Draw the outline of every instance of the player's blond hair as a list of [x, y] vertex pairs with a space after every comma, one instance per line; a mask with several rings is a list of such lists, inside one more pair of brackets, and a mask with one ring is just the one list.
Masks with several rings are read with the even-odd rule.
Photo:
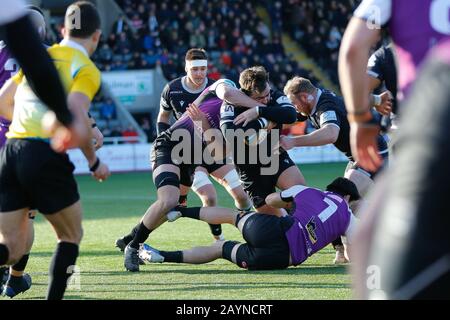
[[296, 76], [295, 77], [289, 80], [286, 84], [284, 88], [284, 92], [286, 96], [294, 96], [300, 93], [309, 93], [311, 94], [315, 92], [316, 88], [311, 82], [310, 80], [302, 77]]

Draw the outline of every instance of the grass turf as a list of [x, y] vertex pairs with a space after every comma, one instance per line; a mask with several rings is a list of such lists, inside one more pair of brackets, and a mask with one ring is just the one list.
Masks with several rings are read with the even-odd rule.
[[[114, 174], [108, 181], [100, 184], [88, 176], [77, 177], [84, 210], [84, 235], [77, 264], [80, 269], [79, 281], [66, 291], [65, 299], [221, 299], [240, 300], [291, 299], [295, 300], [308, 299], [349, 299], [351, 295], [349, 283], [350, 279], [345, 266], [333, 266], [334, 252], [330, 246], [317, 253], [300, 266], [280, 271], [249, 272], [221, 259], [205, 265], [171, 264], [156, 264], [141, 266], [141, 273], [130, 273], [124, 271], [122, 254], [114, 247], [114, 240], [127, 233], [138, 222], [150, 203], [154, 201], [156, 196], [150, 173]], [[27, 269], [33, 279], [33, 284], [30, 290], [15, 299], [44, 299], [48, 284], [48, 267], [56, 244], [54, 232], [42, 216], [38, 216], [35, 223], [36, 237]], [[155, 247], [166, 250], [190, 248], [192, 246], [211, 244], [212, 240], [207, 223], [180, 218], [175, 224], [165, 224], [151, 235], [150, 242]], [[328, 164], [302, 165], [301, 168], [309, 185], [324, 188], [333, 178], [343, 174], [345, 163]], [[222, 187], [217, 187], [219, 206], [233, 207], [233, 201]], [[223, 227], [226, 239], [243, 240], [236, 228], [227, 225]], [[195, 194], [189, 193], [189, 206], [201, 205]]]

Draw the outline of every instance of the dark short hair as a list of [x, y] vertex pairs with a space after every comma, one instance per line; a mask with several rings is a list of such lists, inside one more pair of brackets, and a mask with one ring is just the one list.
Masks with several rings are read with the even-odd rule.
[[263, 66], [257, 66], [248, 68], [241, 72], [239, 82], [241, 89], [245, 94], [249, 95], [255, 92], [259, 93], [263, 92], [266, 88], [269, 80], [269, 74]]
[[346, 196], [349, 195], [350, 197], [350, 201], [352, 201], [359, 200], [361, 197], [356, 186], [353, 182], [346, 178], [342, 177], [338, 177], [330, 184], [326, 187], [326, 191], [329, 191], [338, 194], [342, 196]]
[[[68, 32], [69, 36], [77, 38], [88, 38], [94, 34], [101, 26], [101, 22], [99, 13], [96, 7], [91, 3], [87, 1], [79, 1], [74, 3], [69, 6], [66, 12], [65, 19], [65, 28]], [[76, 11], [79, 11], [80, 16], [78, 21], [73, 15], [74, 15]], [[79, 26], [75, 23], [79, 21]]]
[[208, 56], [206, 50], [199, 48], [192, 48], [188, 50], [185, 57], [185, 60], [189, 61], [196, 60], [208, 60]]

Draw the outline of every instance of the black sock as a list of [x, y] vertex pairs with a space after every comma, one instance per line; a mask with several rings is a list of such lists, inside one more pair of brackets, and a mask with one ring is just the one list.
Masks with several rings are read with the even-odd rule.
[[213, 236], [220, 236], [222, 233], [222, 228], [220, 224], [209, 224], [210, 230], [211, 228], [211, 234], [212, 232]]
[[148, 237], [151, 232], [143, 223], [140, 223], [139, 228], [138, 228], [135, 236], [131, 242], [129, 243], [130, 247], [134, 248], [135, 249], [139, 249], [139, 245], [147, 240]]
[[29, 254], [27, 254], [23, 256], [22, 257], [19, 261], [19, 262], [12, 266], [13, 270], [20, 272], [22, 272], [24, 271], [27, 264], [29, 258]]
[[9, 258], [9, 251], [5, 244], [0, 244], [0, 266], [2, 266], [6, 264]]
[[136, 225], [129, 234], [123, 237], [123, 239], [126, 245], [127, 245], [132, 241], [136, 234], [138, 229], [139, 229], [140, 223]]
[[193, 219], [200, 220], [199, 214], [200, 216], [200, 211], [202, 207], [185, 208], [181, 207], [177, 207], [177, 210], [180, 211], [183, 217], [187, 217]]
[[339, 237], [335, 239], [332, 243], [334, 249], [336, 249], [336, 246], [343, 245], [341, 238], [342, 237]]
[[183, 252], [181, 251], [159, 251], [159, 252], [164, 258], [164, 262], [182, 263], [183, 261]]
[[49, 274], [50, 280], [47, 296], [47, 300], [60, 300], [63, 298], [67, 283], [68, 278], [72, 275], [70, 271], [70, 267], [75, 265], [76, 260], [78, 256], [79, 250], [79, 246], [76, 244], [65, 242], [60, 242], [57, 246], [56, 250], [51, 262]]

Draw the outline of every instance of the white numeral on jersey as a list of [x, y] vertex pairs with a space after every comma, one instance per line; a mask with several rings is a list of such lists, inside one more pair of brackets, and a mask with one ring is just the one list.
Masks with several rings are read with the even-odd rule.
[[450, 4], [450, 0], [434, 0], [431, 4], [429, 16], [430, 16], [430, 23], [434, 30], [440, 33], [450, 35], [450, 21], [449, 16]]
[[325, 222], [337, 211], [338, 207], [333, 201], [327, 198], [325, 198], [323, 199], [326, 204], [328, 204], [328, 207], [323, 210], [318, 216], [320, 220], [324, 223]]
[[14, 76], [19, 70], [19, 66], [16, 60], [12, 58], [11, 58], [7, 60], [4, 66], [5, 71], [11, 72], [11, 76]]

